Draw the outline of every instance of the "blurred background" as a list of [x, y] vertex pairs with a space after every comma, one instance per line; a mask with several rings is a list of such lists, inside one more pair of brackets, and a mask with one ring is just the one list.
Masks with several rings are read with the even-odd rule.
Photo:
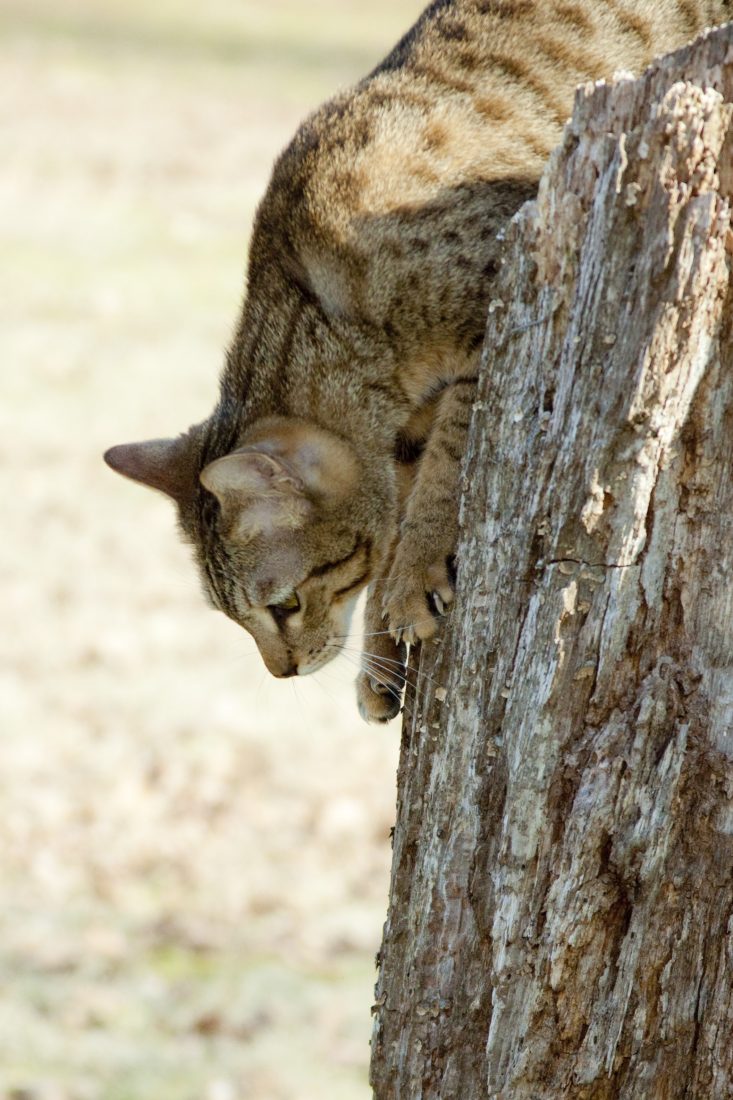
[[112, 443], [177, 432], [208, 413], [241, 295], [249, 226], [273, 158], [310, 108], [375, 65], [423, 7], [416, 0], [0, 0], [0, 486], [3, 507], [0, 552], [0, 1098], [20, 1100], [365, 1100], [374, 960], [385, 915], [399, 725], [373, 729], [360, 723], [352, 698], [355, 669], [345, 660], [300, 683], [271, 681], [245, 633], [204, 607], [188, 554], [176, 539], [171, 505], [107, 472], [99, 456]]

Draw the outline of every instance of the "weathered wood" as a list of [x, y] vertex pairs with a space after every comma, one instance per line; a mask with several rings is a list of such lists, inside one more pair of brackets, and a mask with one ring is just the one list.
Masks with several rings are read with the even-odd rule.
[[511, 224], [488, 327], [484, 368], [466, 462], [457, 604], [442, 640], [424, 648], [403, 731], [391, 894], [376, 995], [371, 1078], [377, 1100], [521, 1100], [525, 1098], [721, 1098], [733, 1096], [733, 343], [731, 331], [731, 100], [733, 96], [733, 32], [727, 28], [664, 60], [642, 78], [585, 88], [536, 199]]

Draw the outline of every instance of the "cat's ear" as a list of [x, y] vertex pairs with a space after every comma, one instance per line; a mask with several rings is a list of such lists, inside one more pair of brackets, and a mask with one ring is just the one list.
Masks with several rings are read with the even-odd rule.
[[159, 439], [136, 443], [113, 446], [104, 455], [104, 460], [112, 469], [126, 477], [164, 493], [181, 503], [193, 494], [196, 483], [190, 439], [186, 435], [173, 439]]
[[229, 536], [247, 542], [260, 535], [267, 535], [283, 529], [294, 529], [304, 526], [312, 509], [302, 480], [278, 458], [255, 449], [247, 449], [230, 454], [211, 463], [201, 472], [200, 479], [204, 487], [216, 496], [220, 504], [225, 527]]
[[225, 529], [230, 536], [246, 541], [261, 535], [302, 528], [318, 513], [326, 512], [341, 505], [358, 480], [358, 467], [355, 455], [347, 443], [333, 434], [309, 422], [287, 418], [273, 417], [260, 422], [250, 434], [251, 442], [246, 446], [210, 463], [200, 474], [201, 484], [217, 497], [221, 506]]

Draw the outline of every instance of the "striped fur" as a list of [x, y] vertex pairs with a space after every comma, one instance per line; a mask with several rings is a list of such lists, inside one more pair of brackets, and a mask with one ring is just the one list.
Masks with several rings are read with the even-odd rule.
[[[368, 719], [385, 720], [397, 711], [405, 640], [429, 637], [439, 613], [452, 599], [458, 476], [492, 280], [500, 258], [496, 233], [535, 190], [541, 170], [570, 113], [576, 84], [624, 69], [635, 70], [729, 15], [730, 3], [660, 0], [436, 0], [378, 68], [353, 89], [336, 97], [307, 119], [278, 161], [256, 217], [249, 258], [247, 293], [221, 382], [220, 400], [210, 419], [190, 430], [183, 464], [180, 439], [170, 451], [182, 529], [195, 548], [206, 590], [213, 603], [252, 632], [270, 669], [279, 676], [312, 671], [338, 651], [356, 591], [369, 582], [367, 632], [383, 631], [383, 611], [393, 636], [377, 634], [358, 686], [360, 710]], [[249, 456], [222, 466], [215, 496], [201, 485], [199, 474], [238, 450]], [[325, 485], [344, 470], [345, 447], [358, 476], [329, 498]], [[279, 481], [253, 508], [251, 478], [269, 475], [277, 467]], [[126, 469], [121, 459], [116, 468], [162, 487], [159, 467], [152, 479]], [[315, 424], [321, 430], [310, 450], [303, 442]], [[191, 475], [188, 491], [180, 492], [181, 466]]]

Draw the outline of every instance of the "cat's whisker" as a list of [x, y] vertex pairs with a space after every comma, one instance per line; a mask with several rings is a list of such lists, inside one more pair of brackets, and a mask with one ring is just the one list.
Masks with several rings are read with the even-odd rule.
[[[335, 636], [337, 640], [345, 640], [351, 638], [363, 638], [393, 635], [394, 633], [391, 629], [368, 632], [362, 632], [361, 634], [351, 633], [339, 636]], [[424, 623], [435, 621], [435, 617], [431, 615], [426, 615], [425, 617], [416, 621], [412, 626], [418, 626]], [[446, 616], [439, 616], [439, 620], [445, 617]], [[403, 627], [402, 630], [408, 629]]]
[[388, 630], [383, 630], [381, 631], [367, 632], [348, 634], [341, 636], [335, 636], [340, 640], [352, 639], [357, 640], [361, 638], [380, 636], [385, 636], [392, 633]]
[[387, 679], [391, 683], [399, 682], [404, 690], [410, 689], [417, 696], [420, 691], [420, 681], [412, 680], [407, 677], [398, 676], [393, 670], [380, 668], [380, 666], [376, 665], [369, 666], [365, 665], [363, 669], [371, 674], [375, 671], [379, 672], [382, 677]]
[[[368, 654], [370, 651], [364, 649], [362, 644], [357, 643], [349, 646], [343, 645], [339, 645], [338, 652], [359, 654], [363, 652]], [[381, 656], [378, 654], [372, 654], [375, 656]], [[405, 663], [399, 661], [395, 663]]]
[[335, 703], [338, 701], [335, 695], [327, 689], [320, 678], [323, 674], [330, 675], [332, 679], [336, 680], [337, 678], [331, 673], [326, 672], [325, 669], [319, 669], [312, 677], [314, 681], [330, 700]]
[[364, 655], [378, 660], [387, 665], [391, 665], [397, 668], [405, 669], [406, 667], [405, 662], [390, 658], [380, 654], [374, 653], [368, 650], [360, 650]]
[[407, 690], [408, 688], [417, 694], [418, 688], [418, 683], [399, 673], [395, 669], [382, 667], [374, 658], [367, 657], [362, 660], [360, 669], [376, 679], [380, 683], [392, 690]]
[[401, 670], [404, 672], [405, 682], [412, 683], [408, 676], [411, 674], [415, 677], [415, 685], [423, 679], [436, 687], [442, 686], [435, 679], [423, 671], [415, 669], [396, 660], [362, 650], [358, 652], [364, 657], [378, 662], [387, 670], [397, 673]]
[[341, 684], [345, 682], [344, 676], [345, 670], [339, 666], [334, 667], [332, 664], [327, 664], [318, 669], [315, 673], [312, 674], [313, 679], [317, 681], [317, 677], [324, 675]]
[[364, 662], [369, 662], [370, 665], [380, 667], [385, 673], [389, 673], [399, 678], [404, 682], [411, 682], [408, 673], [412, 671], [400, 662], [394, 661], [363, 651], [354, 651], [354, 657]]
[[364, 670], [369, 676], [374, 681], [380, 686], [397, 696], [401, 695], [403, 691], [408, 687], [412, 688], [412, 684], [400, 684], [396, 683], [377, 669], [365, 667]]
[[262, 691], [262, 688], [266, 678], [267, 674], [267, 670], [263, 669], [262, 673], [259, 680], [255, 694], [255, 700], [257, 701]]
[[400, 679], [403, 684], [407, 682], [404, 677], [399, 677], [390, 670], [380, 668], [374, 659], [365, 655], [348, 653], [345, 657], [359, 672], [364, 671], [369, 674], [376, 673], [387, 675], [388, 673], [394, 676], [395, 680]]
[[238, 653], [236, 652], [232, 653], [229, 658], [227, 663], [233, 666], [238, 666], [245, 662], [255, 659], [262, 660], [257, 652], [248, 652], [244, 651]]
[[386, 665], [394, 666], [394, 669], [403, 672], [406, 667], [404, 662], [381, 656], [381, 655], [364, 650], [360, 647], [344, 647], [342, 646], [338, 648], [338, 652], [344, 655], [347, 659], [352, 658], [367, 658], [373, 661], [378, 661]]
[[377, 670], [383, 675], [391, 678], [395, 681], [400, 683], [404, 686], [412, 683], [406, 676], [396, 670], [388, 668], [382, 665], [377, 661], [372, 658], [363, 658], [363, 668], [370, 671]]
[[341, 647], [339, 651], [348, 659], [352, 656], [363, 659], [366, 664], [367, 659], [371, 665], [379, 665], [386, 674], [390, 674], [400, 678], [404, 685], [408, 684], [416, 690], [420, 681], [424, 680], [436, 687], [442, 686], [437, 681], [426, 673], [409, 667], [402, 662], [363, 650], [349, 647]]
[[303, 707], [297, 688], [295, 677], [289, 680], [296, 703], [298, 709], [299, 719], [301, 722], [305, 717], [305, 721], [312, 735], [313, 735], [313, 728], [310, 716], [307, 707]]

